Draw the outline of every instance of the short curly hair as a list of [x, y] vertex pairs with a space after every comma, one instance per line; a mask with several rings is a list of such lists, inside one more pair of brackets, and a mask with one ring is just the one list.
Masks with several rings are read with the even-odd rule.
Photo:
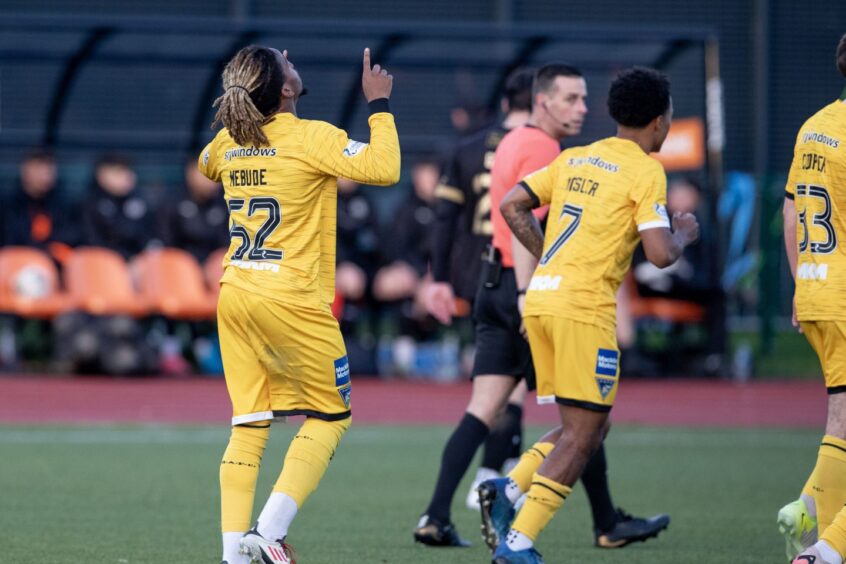
[[619, 124], [626, 127], [641, 128], [649, 124], [653, 119], [666, 113], [670, 104], [670, 82], [666, 75], [654, 69], [642, 67], [633, 68], [622, 71], [612, 83], [608, 94], [608, 107], [610, 115]]
[[846, 78], [846, 33], [840, 40], [837, 48], [836, 55], [836, 61], [837, 67], [840, 73]]

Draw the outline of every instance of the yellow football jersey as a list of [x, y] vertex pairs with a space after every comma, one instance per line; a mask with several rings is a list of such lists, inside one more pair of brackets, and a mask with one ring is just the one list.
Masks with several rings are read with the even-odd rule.
[[799, 254], [796, 276], [796, 299], [797, 315], [800, 320], [846, 320], [846, 246], [839, 243], [846, 241], [846, 136], [846, 104], [838, 100], [821, 109], [802, 126], [796, 140], [793, 160], [786, 188], [786, 197], [795, 199], [797, 218], [797, 242]]
[[400, 148], [393, 115], [385, 111], [370, 115], [371, 138], [369, 144], [350, 140], [345, 132], [325, 122], [300, 119], [291, 113], [277, 114], [263, 129], [269, 141], [268, 147], [244, 147], [237, 145], [226, 129], [221, 130], [199, 157], [199, 169], [210, 179], [222, 182], [230, 216], [230, 247], [224, 260], [224, 274], [221, 282], [232, 284], [256, 294], [306, 307], [328, 309], [334, 298], [335, 278], [337, 177], [375, 185], [390, 185], [398, 182], [400, 173]]
[[632, 141], [611, 137], [589, 145], [565, 150], [549, 166], [526, 177], [521, 184], [538, 199], [537, 206], [550, 204], [543, 254], [528, 288], [524, 316], [553, 315], [599, 326], [615, 327], [615, 293], [628, 268], [641, 230], [670, 226], [666, 210], [666, 177], [662, 166]]

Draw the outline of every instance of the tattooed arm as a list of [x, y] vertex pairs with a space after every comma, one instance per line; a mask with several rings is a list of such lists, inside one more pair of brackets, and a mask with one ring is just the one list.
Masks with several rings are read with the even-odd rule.
[[514, 235], [536, 259], [540, 259], [543, 249], [544, 235], [537, 218], [532, 214], [532, 209], [539, 206], [539, 201], [536, 195], [530, 190], [526, 184], [522, 183], [512, 188], [505, 197], [500, 206], [500, 210]]

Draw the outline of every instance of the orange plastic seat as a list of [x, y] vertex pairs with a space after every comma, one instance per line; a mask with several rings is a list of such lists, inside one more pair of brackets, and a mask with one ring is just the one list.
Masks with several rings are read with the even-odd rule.
[[632, 316], [636, 318], [654, 318], [673, 323], [699, 323], [705, 320], [705, 308], [697, 303], [682, 300], [652, 297], [643, 298], [639, 295], [633, 275], [629, 271], [623, 281], [624, 290], [627, 294], [629, 301]]
[[93, 247], [83, 247], [75, 249], [65, 264], [65, 280], [72, 307], [95, 315], [128, 315], [138, 317], [145, 315], [148, 310], [133, 286], [127, 263], [120, 254], [108, 249]]
[[143, 300], [152, 312], [172, 319], [191, 320], [203, 320], [214, 319], [217, 296], [212, 294], [206, 287], [203, 270], [191, 254], [183, 250], [172, 248], [145, 251], [133, 263], [133, 269], [137, 277], [139, 290]]
[[25, 247], [0, 247], [0, 311], [29, 318], [49, 319], [66, 310], [69, 305], [68, 297], [59, 289], [59, 276], [56, 266], [49, 256], [36, 249]]
[[674, 323], [699, 323], [703, 321], [705, 317], [705, 308], [698, 304], [689, 301], [659, 298], [639, 298], [633, 304], [632, 310], [636, 317], [651, 317]]

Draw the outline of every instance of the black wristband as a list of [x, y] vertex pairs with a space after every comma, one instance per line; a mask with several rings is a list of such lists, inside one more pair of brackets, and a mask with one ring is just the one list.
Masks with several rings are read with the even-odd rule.
[[379, 98], [371, 101], [368, 104], [370, 115], [383, 112], [390, 113], [389, 104], [388, 98]]
[[526, 295], [528, 288], [523, 288], [525, 289], [518, 289], [517, 292], [517, 296]]

